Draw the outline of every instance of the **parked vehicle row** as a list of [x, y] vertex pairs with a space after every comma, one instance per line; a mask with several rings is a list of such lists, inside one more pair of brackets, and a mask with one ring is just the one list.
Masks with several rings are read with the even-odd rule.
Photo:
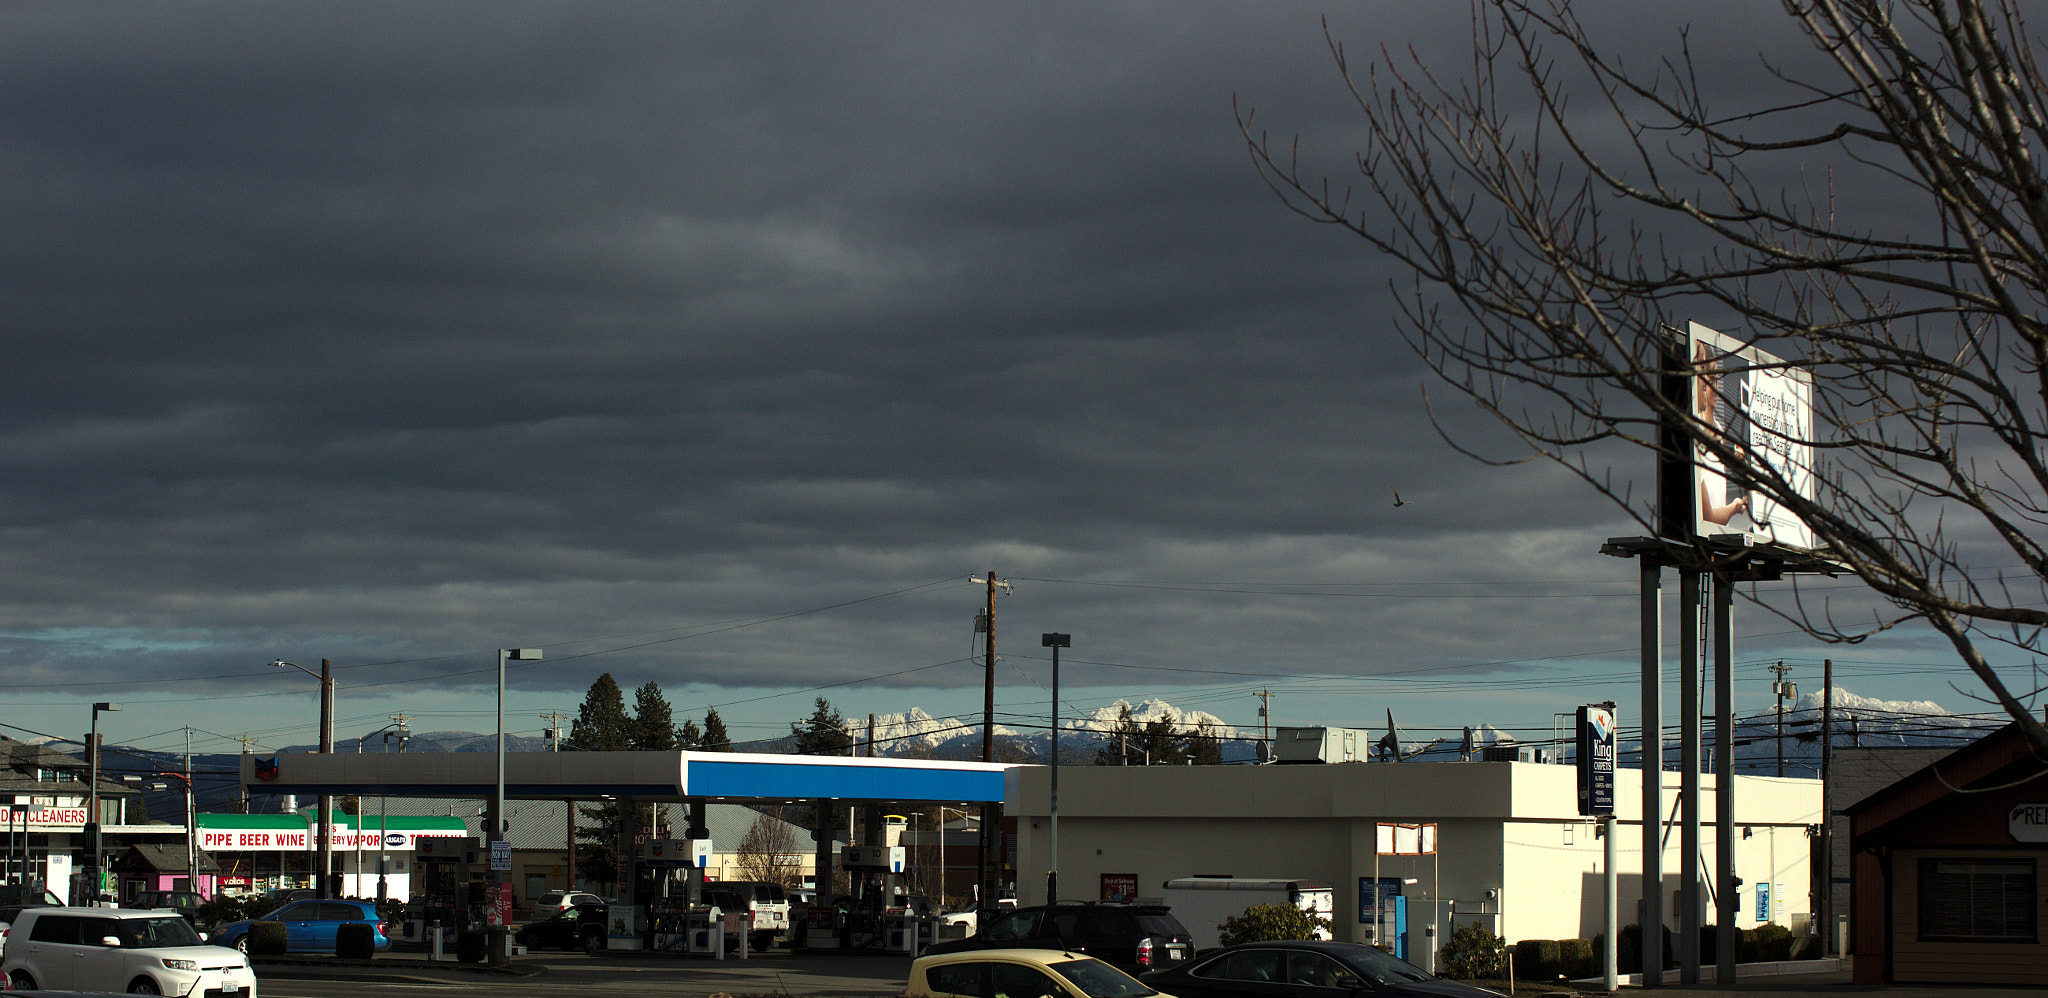
[[245, 954], [204, 942], [188, 921], [172, 912], [43, 906], [20, 910], [9, 930], [0, 967], [10, 989], [206, 995], [210, 998], [256, 998], [256, 980]]
[[1356, 943], [1311, 940], [1255, 943], [1226, 948], [1179, 965], [1133, 977], [1103, 961], [1072, 948], [991, 948], [927, 954], [914, 961], [903, 998], [1261, 998], [1348, 998], [1361, 994], [1402, 998], [1499, 998], [1497, 991], [1443, 980], [1373, 947]]
[[1103, 902], [1065, 902], [1057, 904], [1013, 908], [999, 915], [981, 931], [963, 939], [938, 942], [926, 948], [927, 955], [993, 949], [1052, 949], [1085, 953], [1133, 975], [1180, 965], [1196, 953], [1190, 932], [1164, 906]]
[[386, 932], [386, 923], [374, 902], [345, 900], [317, 899], [291, 902], [259, 918], [227, 923], [213, 929], [209, 938], [212, 943], [247, 954], [249, 933], [252, 926], [261, 922], [276, 922], [285, 925], [287, 952], [334, 953], [341, 925], [354, 923], [372, 926], [374, 949], [379, 952], [388, 951], [391, 941]]

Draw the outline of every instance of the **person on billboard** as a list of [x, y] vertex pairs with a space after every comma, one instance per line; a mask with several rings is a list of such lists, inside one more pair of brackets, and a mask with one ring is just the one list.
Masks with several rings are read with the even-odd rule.
[[[1720, 438], [1741, 419], [1732, 401], [1741, 390], [1739, 374], [1721, 374], [1722, 355], [1705, 341], [1696, 341], [1694, 350], [1695, 414], [1712, 437]], [[1738, 514], [1746, 512], [1749, 504], [1748, 490], [1729, 477], [1720, 458], [1702, 443], [1696, 447], [1699, 476], [1698, 514], [1701, 520], [1725, 526]]]

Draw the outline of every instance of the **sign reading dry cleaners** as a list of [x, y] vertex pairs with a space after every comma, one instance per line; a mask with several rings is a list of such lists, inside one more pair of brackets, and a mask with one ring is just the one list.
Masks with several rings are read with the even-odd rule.
[[1582, 815], [1610, 815], [1614, 813], [1614, 784], [1616, 753], [1614, 704], [1580, 706], [1577, 712], [1577, 753], [1578, 813]]

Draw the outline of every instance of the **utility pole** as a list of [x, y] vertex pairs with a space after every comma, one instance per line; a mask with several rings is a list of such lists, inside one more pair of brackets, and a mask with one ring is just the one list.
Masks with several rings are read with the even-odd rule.
[[1269, 690], [1263, 689], [1253, 695], [1261, 700], [1262, 704], [1258, 712], [1262, 728], [1261, 751], [1261, 763], [1269, 763], [1273, 761], [1273, 755], [1270, 728], [1270, 701], [1273, 695]]
[[976, 630], [984, 634], [985, 659], [984, 724], [981, 762], [993, 762], [993, 722], [995, 691], [995, 606], [998, 588], [1006, 591], [1011, 588], [1009, 583], [998, 579], [992, 568], [986, 578], [970, 577], [969, 582], [986, 585], [986, 606], [977, 623]]
[[[977, 872], [977, 931], [987, 928], [993, 920], [999, 886], [1002, 809], [1000, 803], [986, 803], [981, 806], [980, 843]], [[986, 604], [976, 629], [984, 634], [985, 662], [984, 723], [982, 757], [984, 763], [993, 763], [993, 728], [995, 676], [995, 605], [998, 588], [1008, 592], [1010, 584], [999, 579], [992, 567], [985, 578], [970, 577], [970, 582], [986, 585]]]
[[1822, 955], [1834, 951], [1833, 906], [1833, 819], [1830, 787], [1832, 743], [1832, 658], [1824, 659], [1821, 741], [1822, 822], [1820, 828], [1822, 863], [1821, 889], [1816, 900], [1816, 908], [1821, 914]]
[[184, 728], [185, 738], [184, 771], [187, 795], [186, 835], [187, 889], [198, 891], [199, 873], [196, 864], [196, 797], [192, 784], [191, 739], [192, 729], [189, 725]]
[[1784, 681], [1784, 675], [1793, 669], [1780, 661], [1769, 667], [1776, 675], [1773, 688], [1776, 710], [1776, 776], [1784, 777], [1784, 747], [1783, 743], [1784, 725], [1784, 702], [1787, 697], [1796, 697], [1796, 685]]
[[[237, 813], [248, 814], [248, 801], [246, 789], [238, 779], [237, 784], [238, 801], [237, 806]], [[258, 739], [245, 735], [232, 738], [241, 743], [241, 754], [246, 755], [250, 754], [249, 746]]]

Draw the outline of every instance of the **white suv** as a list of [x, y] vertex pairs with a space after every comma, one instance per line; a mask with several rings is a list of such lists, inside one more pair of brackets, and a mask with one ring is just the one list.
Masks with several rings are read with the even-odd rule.
[[147, 993], [232, 998], [257, 998], [256, 979], [244, 955], [230, 948], [205, 944], [188, 921], [170, 912], [98, 908], [41, 907], [24, 910], [11, 927], [1, 968], [11, 989]]

